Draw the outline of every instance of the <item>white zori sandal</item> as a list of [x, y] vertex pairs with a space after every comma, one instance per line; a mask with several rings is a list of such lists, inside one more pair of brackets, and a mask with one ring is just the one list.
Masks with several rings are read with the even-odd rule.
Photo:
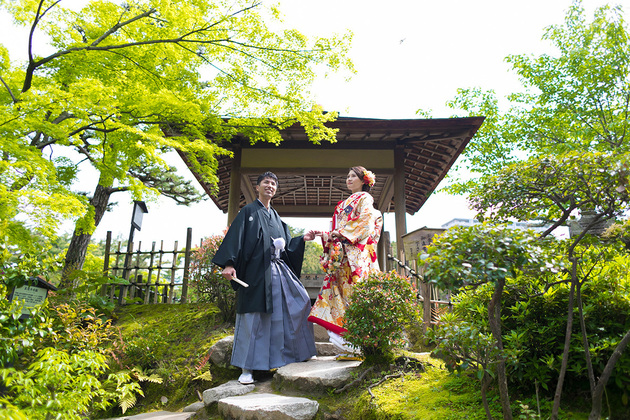
[[238, 379], [239, 383], [244, 384], [250, 384], [254, 383], [253, 374], [251, 370], [246, 369], [242, 369], [242, 373], [239, 377]]

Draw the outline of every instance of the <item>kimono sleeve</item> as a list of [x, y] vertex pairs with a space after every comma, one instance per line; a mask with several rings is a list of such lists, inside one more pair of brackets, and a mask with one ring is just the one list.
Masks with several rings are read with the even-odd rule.
[[300, 279], [305, 247], [305, 242], [303, 236], [291, 237], [288, 227], [284, 222], [282, 222], [285, 232], [285, 239], [287, 243], [285, 250], [286, 250], [287, 259], [285, 261], [293, 271], [296, 276]]
[[[211, 262], [224, 269], [227, 265], [235, 267], [237, 276], [241, 270], [242, 261], [241, 260], [241, 255], [243, 248], [244, 231], [245, 227], [243, 212], [240, 212], [230, 226], [220, 246]], [[237, 290], [238, 286], [235, 282], [231, 282], [233, 289]]]

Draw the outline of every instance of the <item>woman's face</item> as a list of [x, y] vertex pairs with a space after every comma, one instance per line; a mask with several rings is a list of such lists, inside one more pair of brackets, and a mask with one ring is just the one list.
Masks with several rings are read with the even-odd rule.
[[346, 181], [347, 188], [352, 192], [350, 193], [355, 193], [360, 191], [362, 190], [363, 180], [359, 178], [353, 170], [350, 170], [347, 176]]

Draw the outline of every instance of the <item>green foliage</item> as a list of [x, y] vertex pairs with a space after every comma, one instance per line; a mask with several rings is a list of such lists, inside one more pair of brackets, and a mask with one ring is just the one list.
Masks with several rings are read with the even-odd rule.
[[494, 283], [498, 280], [516, 276], [520, 271], [527, 270], [542, 274], [548, 271], [557, 272], [560, 266], [554, 255], [549, 253], [549, 249], [539, 240], [534, 232], [511, 229], [506, 225], [492, 225], [487, 222], [469, 227], [455, 227], [434, 238], [432, 243], [427, 248], [427, 253], [419, 256], [419, 265], [426, 264], [425, 279], [445, 290], [455, 290], [468, 286], [476, 286], [486, 283]]
[[145, 396], [138, 382], [149, 382], [159, 384], [163, 382], [162, 378], [154, 374], [149, 375], [145, 374], [141, 368], [135, 367], [130, 370], [120, 371], [109, 375], [108, 378], [111, 381], [115, 381], [116, 385], [116, 391], [119, 396], [118, 401], [123, 413], [135, 406], [137, 399], [137, 395]]
[[[299, 122], [313, 142], [334, 141], [335, 130], [323, 125], [337, 116], [313, 105], [309, 88], [318, 71], [354, 70], [346, 56], [351, 34], [310, 39], [295, 30], [283, 28], [276, 9], [258, 3], [203, 0], [180, 3], [146, 0], [135, 2], [87, 1], [78, 8], [65, 8], [61, 2], [18, 0], [0, 4], [18, 25], [30, 28], [27, 60], [11, 59], [2, 47], [0, 106], [0, 239], [28, 250], [32, 231], [51, 239], [63, 220], [75, 219], [78, 233], [90, 234], [99, 223], [113, 193], [127, 190], [134, 199], [152, 200], [161, 193], [183, 204], [201, 199], [191, 182], [176, 174], [171, 161], [176, 150], [186, 156], [187, 163], [209, 184], [216, 184], [217, 156], [231, 153], [219, 145], [240, 133], [253, 141], [280, 142], [279, 130]], [[91, 199], [71, 190], [81, 165], [88, 165], [100, 175]], [[80, 267], [82, 251], [77, 253], [76, 266]]]
[[98, 316], [95, 308], [91, 307], [84, 303], [77, 302], [72, 304], [63, 304], [53, 307], [54, 311], [50, 314], [54, 322], [54, 327], [57, 332], [49, 337], [50, 343], [56, 348], [61, 348], [71, 352], [75, 350], [81, 350], [96, 349], [101, 353], [105, 353], [103, 345], [110, 342], [115, 336], [115, 331], [111, 324], [111, 320]]
[[557, 50], [558, 54], [535, 57], [523, 55], [508, 56], [507, 60], [517, 72], [527, 92], [511, 98], [521, 106], [521, 112], [515, 128], [524, 141], [524, 146], [539, 153], [563, 153], [569, 151], [629, 151], [629, 145], [625, 139], [628, 122], [630, 75], [630, 38], [621, 7], [602, 6], [595, 11], [592, 21], [588, 22], [580, 2], [576, 1], [568, 10], [563, 25], [552, 25], [546, 29], [543, 39], [548, 40]]
[[231, 286], [230, 281], [224, 278], [221, 273], [222, 269], [211, 262], [225, 235], [215, 235], [204, 239], [199, 247], [193, 250], [191, 258], [190, 277], [191, 285], [193, 286], [199, 302], [212, 303], [216, 305], [220, 312], [223, 322], [234, 322], [236, 311], [236, 293]]
[[[630, 88], [630, 37], [621, 7], [602, 6], [596, 10], [592, 20], [588, 21], [581, 3], [575, 0], [566, 14], [564, 24], [546, 27], [543, 39], [555, 46], [555, 53], [537, 56], [527, 55], [510, 55], [506, 59], [521, 80], [523, 91], [508, 96], [508, 110], [501, 110], [494, 92], [475, 88], [459, 89], [457, 97], [447, 104], [459, 115], [473, 116], [484, 115], [487, 119], [464, 152], [466, 169], [483, 177], [493, 176], [502, 171], [503, 166], [529, 157], [540, 160], [569, 152], [577, 154], [588, 152], [608, 153], [615, 151], [621, 154], [630, 150], [626, 134], [629, 122], [630, 106], [628, 95]], [[478, 183], [476, 179], [456, 183], [449, 189], [453, 192], [465, 193]]]
[[505, 166], [501, 172], [496, 175], [487, 177], [472, 190], [469, 199], [471, 206], [486, 218], [503, 221], [513, 218], [520, 220], [537, 220], [555, 227], [565, 223], [578, 210], [584, 211], [592, 210], [605, 219], [621, 216], [630, 204], [629, 187], [630, 163], [630, 155], [593, 152], [568, 152], [561, 155], [552, 155], [539, 158], [533, 158]]
[[[324, 273], [319, 260], [323, 252], [323, 248], [320, 241], [316, 238], [315, 240], [306, 242], [305, 245], [304, 257], [302, 267], [302, 274], [322, 274]], [[299, 236], [304, 234], [304, 229], [296, 228], [289, 226], [290, 235], [293, 237]]]
[[[431, 358], [426, 362], [427, 369], [425, 373], [416, 375], [406, 375], [402, 378], [392, 379], [372, 390], [374, 399], [365, 391], [356, 403], [352, 414], [346, 418], [361, 420], [373, 420], [396, 419], [404, 420], [419, 419], [451, 420], [468, 419], [482, 420], [486, 419], [478, 392], [475, 392], [476, 379], [465, 376], [450, 376], [439, 359]], [[497, 403], [493, 403], [490, 410], [497, 418], [501, 418], [501, 410]]]
[[[28, 318], [21, 320], [24, 304], [22, 301], [12, 301], [2, 298], [0, 302], [0, 343], [0, 367], [5, 366], [9, 366], [17, 361], [21, 354], [31, 354], [34, 350], [35, 341], [51, 333], [52, 329], [51, 322], [42, 306], [27, 309]], [[0, 283], [0, 295], [5, 296], [9, 293], [4, 284]]]
[[[520, 393], [531, 393], [536, 382], [548, 397], [553, 389], [559, 368], [566, 325], [566, 311], [569, 294], [568, 284], [559, 284], [549, 287], [541, 278], [525, 275], [520, 275], [508, 281], [502, 297], [503, 305], [503, 341], [506, 354], [513, 356], [507, 363], [508, 377], [513, 388]], [[582, 289], [587, 331], [590, 343], [590, 352], [596, 372], [601, 372], [619, 340], [630, 327], [630, 280], [628, 273], [630, 266], [630, 256], [613, 251], [603, 254], [598, 250], [590, 249], [582, 257], [598, 264], [591, 270], [594, 274]], [[435, 338], [439, 340], [438, 348], [449, 365], [463, 368], [466, 358], [479, 359], [479, 348], [484, 349], [477, 341], [489, 334], [486, 311], [493, 289], [487, 285], [473, 290], [462, 291], [454, 297], [454, 311], [434, 332]], [[588, 382], [583, 349], [578, 325], [574, 325], [567, 374], [568, 393], [582, 393]], [[628, 384], [625, 378], [630, 376], [630, 355], [624, 353], [617, 365], [612, 378], [623, 392], [628, 392]], [[475, 337], [474, 331], [478, 331], [479, 339]], [[471, 362], [470, 368], [477, 369]]]
[[[52, 333], [52, 322], [47, 313], [45, 305], [26, 309], [23, 301], [10, 301], [4, 298], [12, 292], [14, 288], [25, 285], [32, 277], [46, 272], [54, 267], [49, 258], [45, 257], [40, 259], [28, 254], [20, 255], [15, 253], [15, 247], [8, 247], [4, 244], [0, 244], [0, 297], [0, 326], [0, 367], [7, 366], [17, 361], [20, 354], [32, 355], [35, 350], [35, 342], [40, 339]], [[30, 316], [20, 321], [23, 312]]]
[[[580, 1], [575, 1], [566, 14], [564, 24], [547, 27], [544, 37], [558, 50], [556, 54], [536, 57], [521, 55], [506, 58], [520, 77], [524, 90], [509, 97], [510, 108], [506, 114], [486, 105], [496, 103], [493, 93], [465, 89], [452, 104], [474, 115], [479, 110], [491, 110], [491, 130], [480, 130], [479, 137], [481, 147], [469, 149], [468, 159], [475, 157], [470, 169], [482, 175], [471, 182], [458, 184], [452, 191], [470, 192], [472, 205], [479, 213], [479, 217], [499, 220], [538, 220], [549, 224], [545, 237], [577, 215], [593, 214], [590, 225], [625, 216], [630, 205], [628, 152], [630, 147], [626, 134], [630, 123], [630, 35], [620, 7], [602, 6], [595, 11], [592, 21], [588, 22]], [[598, 245], [584, 232], [574, 236], [564, 249], [572, 288], [567, 303], [572, 312], [575, 301], [580, 325], [585, 323], [586, 309], [580, 299], [580, 287], [591, 280], [587, 274], [593, 265], [587, 256], [584, 260], [575, 249]], [[565, 377], [575, 368], [568, 360], [573, 349], [571, 332], [573, 317], [566, 317], [568, 330], [559, 371], [552, 417], [556, 418]], [[589, 374], [593, 404], [592, 418], [599, 417], [602, 397], [596, 385], [606, 386], [610, 369], [597, 378], [593, 373]], [[590, 338], [582, 327], [584, 354], [591, 354]], [[488, 147], [493, 142], [501, 145], [495, 149]], [[593, 372], [588, 357], [583, 360]], [[504, 156], [505, 149], [515, 151]]]
[[460, 87], [455, 98], [446, 104], [450, 108], [463, 111], [465, 116], [484, 116], [484, 122], [462, 154], [464, 158], [458, 165], [458, 169], [465, 169], [469, 176], [465, 179], [453, 179], [452, 173], [448, 173], [451, 183], [446, 189], [453, 193], [464, 193], [475, 184], [475, 178], [470, 178], [470, 172], [481, 174], [493, 173], [500, 170], [502, 166], [517, 159], [516, 148], [511, 144], [513, 140], [510, 136], [510, 131], [506, 129], [508, 116], [502, 114], [494, 91], [485, 92], [478, 88], [461, 89]]
[[395, 348], [403, 346], [404, 326], [417, 321], [418, 311], [415, 302], [415, 292], [409, 279], [399, 275], [394, 271], [387, 273], [374, 273], [356, 285], [353, 291], [352, 300], [346, 311], [346, 321], [345, 328], [349, 331], [343, 336], [346, 340], [355, 346], [360, 348], [368, 363], [386, 360], [391, 357]]
[[317, 240], [306, 242], [304, 255], [304, 259], [302, 267], [302, 274], [323, 274], [324, 272], [319, 261], [321, 256], [323, 252], [323, 248], [321, 244]]
[[441, 317], [439, 326], [428, 331], [429, 338], [437, 345], [432, 354], [444, 360], [446, 366], [449, 371], [461, 373], [468, 371], [474, 372], [480, 381], [487, 375], [494, 377], [495, 373], [494, 367], [500, 355], [496, 342], [487, 328], [487, 322], [472, 322], [465, 319], [461, 320], [455, 315], [450, 312]]
[[[17, 356], [12, 359], [13, 363], [0, 369], [0, 375], [7, 389], [0, 401], [0, 406], [16, 413], [16, 418], [43, 419], [54, 417], [73, 419], [82, 419], [87, 413], [105, 409], [117, 401], [122, 408], [143, 391], [136, 382], [144, 378], [109, 371], [107, 344], [115, 334], [109, 320], [105, 321], [96, 315], [94, 308], [83, 305], [63, 304], [52, 308], [49, 314], [45, 307], [34, 319], [38, 322], [45, 321], [45, 331], [40, 324], [35, 326], [28, 320], [23, 323], [23, 334], [30, 334], [32, 341], [21, 340], [22, 347], [16, 346]], [[37, 352], [28, 351], [30, 347]]]
[[51, 416], [62, 416], [69, 419], [82, 419], [81, 415], [93, 407], [100, 408], [104, 406], [102, 399], [106, 394], [98, 377], [106, 371], [107, 367], [105, 356], [94, 350], [81, 350], [70, 353], [50, 347], [46, 347], [38, 351], [37, 356], [31, 365], [27, 369], [21, 370], [10, 368], [1, 370], [2, 378], [9, 390], [8, 398], [14, 406], [19, 407], [26, 417], [32, 419], [45, 419]]
[[613, 242], [618, 241], [624, 244], [626, 250], [630, 250], [630, 219], [626, 219], [625, 221], [619, 221], [610, 225], [602, 235], [602, 238], [607, 241]]
[[126, 366], [134, 366], [143, 369], [156, 369], [158, 365], [167, 349], [169, 336], [154, 330], [144, 330], [144, 329], [124, 342], [124, 357], [120, 359], [122, 364]]

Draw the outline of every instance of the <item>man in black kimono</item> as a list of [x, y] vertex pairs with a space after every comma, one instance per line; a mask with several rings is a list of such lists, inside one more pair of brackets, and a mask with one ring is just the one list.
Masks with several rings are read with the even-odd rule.
[[304, 235], [292, 238], [286, 225], [270, 205], [271, 200], [277, 191], [277, 177], [269, 171], [259, 176], [256, 187], [258, 199], [242, 208], [233, 222], [212, 261], [223, 269], [222, 273], [225, 278], [232, 281], [232, 286], [237, 292], [237, 313], [231, 364], [243, 369], [239, 379], [240, 383], [253, 383], [252, 370], [270, 370], [290, 363], [307, 360], [316, 354], [312, 325], [307, 320], [311, 305], [307, 292], [299, 280], [306, 240], [313, 240], [317, 232], [311, 231]]

